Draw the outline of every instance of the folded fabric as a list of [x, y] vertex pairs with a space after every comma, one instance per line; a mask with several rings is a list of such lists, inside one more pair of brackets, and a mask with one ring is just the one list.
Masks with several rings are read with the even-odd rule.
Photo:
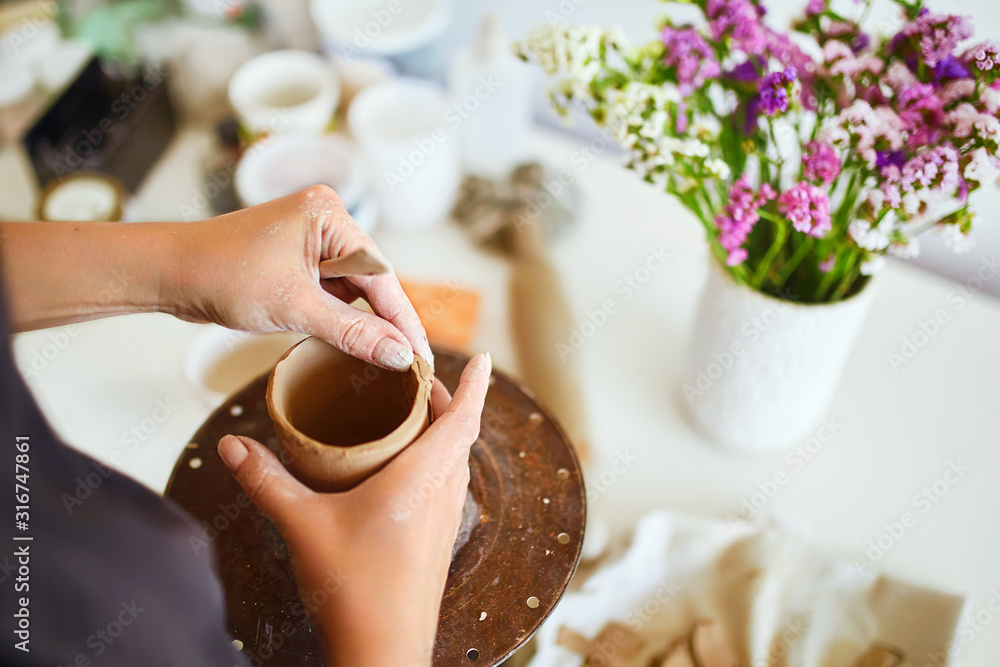
[[600, 567], [576, 590], [567, 594], [537, 635], [537, 651], [529, 667], [679, 667], [696, 664], [700, 667], [767, 666], [865, 667], [924, 666], [935, 656], [947, 655], [964, 605], [964, 598], [899, 582], [822, 553], [791, 528], [772, 522], [738, 525], [658, 511], [641, 518], [628, 548], [618, 557]]

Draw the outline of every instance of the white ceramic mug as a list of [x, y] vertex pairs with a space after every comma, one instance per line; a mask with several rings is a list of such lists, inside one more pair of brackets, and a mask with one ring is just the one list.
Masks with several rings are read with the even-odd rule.
[[290, 133], [316, 135], [325, 133], [333, 117], [340, 95], [339, 79], [331, 63], [323, 57], [307, 51], [279, 50], [254, 57], [242, 65], [229, 81], [228, 96], [240, 122], [247, 131], [254, 135]]
[[446, 96], [436, 85], [415, 79], [402, 78], [384, 82], [365, 89], [356, 96], [349, 110], [348, 121], [350, 129], [367, 154], [370, 163], [386, 226], [398, 229], [420, 229], [446, 220], [457, 195], [461, 174], [457, 132], [448, 122], [450, 112]]

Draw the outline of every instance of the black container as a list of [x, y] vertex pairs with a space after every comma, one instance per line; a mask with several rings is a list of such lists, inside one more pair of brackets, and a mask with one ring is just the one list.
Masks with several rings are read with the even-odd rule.
[[148, 68], [135, 78], [115, 77], [103, 71], [95, 56], [24, 137], [23, 142], [41, 186], [80, 170], [101, 172], [116, 177], [131, 193], [136, 190], [172, 139], [175, 128], [175, 118], [166, 89], [166, 72]]

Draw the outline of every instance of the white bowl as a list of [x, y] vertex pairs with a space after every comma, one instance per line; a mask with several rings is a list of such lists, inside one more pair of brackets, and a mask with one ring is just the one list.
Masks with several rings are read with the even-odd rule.
[[228, 88], [229, 99], [242, 125], [252, 134], [270, 134], [293, 133], [316, 135], [325, 133], [333, 117], [340, 95], [340, 83], [334, 67], [326, 58], [310, 52], [294, 50], [279, 50], [254, 57], [239, 67], [230, 80]]
[[327, 135], [319, 138], [299, 135], [282, 135], [269, 138], [250, 147], [242, 157], [235, 175], [235, 188], [241, 203], [247, 207], [260, 204], [318, 184], [328, 185], [336, 191], [347, 209], [365, 231], [370, 231], [373, 221], [366, 211], [370, 207], [368, 194], [371, 176], [365, 159], [355, 144], [342, 135]]
[[204, 329], [195, 334], [188, 347], [183, 362], [183, 373], [191, 388], [210, 406], [217, 406], [228, 396], [240, 389], [254, 379], [269, 371], [290, 348], [306, 337], [302, 334], [287, 332], [256, 334], [234, 331], [215, 325], [205, 325]]
[[387, 59], [402, 72], [409, 75], [433, 78], [442, 73], [444, 58], [441, 36], [450, 23], [454, 5], [453, 0], [403, 0], [389, 4], [382, 0], [310, 0], [310, 10], [321, 37], [323, 49], [327, 54], [345, 56], [350, 58], [371, 57]]

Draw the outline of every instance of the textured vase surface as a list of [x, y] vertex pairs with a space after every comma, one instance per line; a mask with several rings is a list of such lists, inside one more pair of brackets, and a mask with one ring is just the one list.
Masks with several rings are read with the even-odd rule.
[[712, 441], [727, 450], [765, 456], [800, 444], [817, 430], [826, 414], [840, 377], [876, 291], [871, 280], [857, 295], [833, 304], [802, 304], [775, 298], [736, 283], [715, 261], [711, 261], [695, 324], [681, 390], [683, 403], [687, 406], [693, 420]]

